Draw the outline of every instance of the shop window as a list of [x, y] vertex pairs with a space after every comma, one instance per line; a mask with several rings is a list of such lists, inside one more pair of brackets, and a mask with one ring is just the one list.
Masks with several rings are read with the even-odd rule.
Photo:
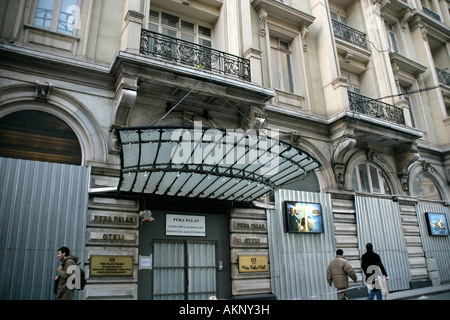
[[442, 200], [438, 187], [433, 180], [430, 174], [425, 172], [419, 172], [415, 177], [413, 183], [413, 194], [419, 198], [423, 198], [433, 200]]
[[38, 0], [34, 15], [33, 26], [56, 32], [72, 35], [74, 34], [74, 29], [77, 18], [77, 14], [79, 14], [79, 0]]
[[271, 50], [271, 54], [272, 78], [274, 88], [293, 93], [294, 89], [292, 69], [292, 60], [290, 48], [290, 44], [288, 42], [278, 38], [270, 37]]
[[374, 165], [370, 163], [366, 162], [364, 163], [360, 163], [354, 170], [352, 176], [352, 187], [354, 191], [366, 193], [391, 194], [391, 189], [384, 173]]
[[77, 137], [70, 127], [63, 121], [55, 116], [45, 112], [28, 110], [30, 111], [20, 111], [7, 115], [0, 119], [0, 157], [11, 158], [69, 164], [80, 165], [82, 160], [81, 148]]

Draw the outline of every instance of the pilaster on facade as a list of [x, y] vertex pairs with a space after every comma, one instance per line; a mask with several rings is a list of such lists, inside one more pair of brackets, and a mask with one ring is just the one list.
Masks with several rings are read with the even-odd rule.
[[231, 279], [232, 294], [236, 297], [248, 295], [255, 295], [268, 294], [272, 293], [270, 277], [270, 264], [261, 265], [261, 270], [247, 270], [241, 266], [242, 261], [247, 257], [251, 257], [255, 258], [259, 256], [268, 262], [269, 260], [267, 219], [265, 210], [256, 208], [252, 209], [236, 208], [230, 212], [230, 239], [231, 261], [232, 268], [231, 271]]
[[[139, 230], [139, 201], [100, 197], [96, 195], [89, 197], [86, 247], [85, 268], [87, 280], [87, 284], [83, 292], [83, 298], [87, 300], [109, 299], [136, 300], [138, 292], [138, 270], [139, 256], [138, 252]], [[98, 262], [93, 260], [98, 257], [104, 257], [106, 261]], [[123, 258], [132, 261], [127, 263], [122, 262]]]
[[144, 20], [146, 16], [146, 9], [148, 9], [146, 5], [147, 1], [143, 0], [125, 0], [124, 10], [123, 25], [122, 29], [120, 49], [124, 51], [135, 53], [139, 53], [140, 47], [140, 38], [141, 30], [144, 25]]

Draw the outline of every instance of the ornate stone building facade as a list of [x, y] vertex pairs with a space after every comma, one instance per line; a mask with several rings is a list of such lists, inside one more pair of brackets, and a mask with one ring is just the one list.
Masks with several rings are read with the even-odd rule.
[[[1, 275], [25, 252], [41, 252], [47, 266], [38, 282], [53, 274], [53, 253], [61, 244], [74, 248], [89, 276], [86, 288], [78, 294], [80, 299], [186, 299], [272, 297], [280, 299], [332, 298], [334, 289], [327, 286], [324, 269], [339, 247], [358, 273], [358, 284], [364, 285], [359, 259], [370, 241], [386, 263], [393, 291], [450, 281], [450, 242], [448, 237], [450, 162], [450, 23], [449, 2], [445, 0], [283, 0], [19, 0], [0, 3], [0, 173], [2, 257]], [[320, 204], [321, 228], [289, 233], [287, 203]], [[50, 299], [52, 292], [48, 284], [20, 293], [28, 280], [16, 274], [11, 279], [1, 278], [0, 297], [7, 299]], [[432, 213], [446, 220], [447, 235], [433, 235], [428, 225]], [[74, 196], [48, 212], [49, 203], [56, 203], [56, 190], [67, 190]], [[41, 240], [31, 241], [25, 230], [32, 230]], [[62, 214], [62, 207], [76, 208], [76, 214]], [[65, 168], [58, 176], [48, 163]], [[22, 197], [8, 190], [22, 190], [30, 199]], [[41, 222], [22, 227], [37, 216]], [[53, 234], [61, 227], [67, 236]], [[35, 164], [35, 171], [22, 169]]]

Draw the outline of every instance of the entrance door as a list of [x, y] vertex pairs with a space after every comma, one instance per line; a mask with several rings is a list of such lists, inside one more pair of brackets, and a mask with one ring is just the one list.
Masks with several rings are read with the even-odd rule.
[[153, 241], [153, 299], [158, 300], [206, 300], [211, 296], [217, 294], [217, 244], [214, 242], [202, 241]]

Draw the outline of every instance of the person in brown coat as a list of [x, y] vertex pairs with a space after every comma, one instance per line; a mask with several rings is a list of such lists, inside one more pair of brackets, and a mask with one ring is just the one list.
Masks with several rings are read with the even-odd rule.
[[[334, 287], [339, 290], [345, 289], [349, 287], [348, 280], [348, 276], [355, 282], [357, 281], [357, 277], [353, 269], [346, 259], [343, 258], [343, 249], [338, 249], [336, 252], [336, 257], [332, 260], [328, 266], [326, 274], [327, 274], [327, 280], [330, 286], [334, 283]], [[347, 300], [346, 291], [338, 292], [338, 300]]]

